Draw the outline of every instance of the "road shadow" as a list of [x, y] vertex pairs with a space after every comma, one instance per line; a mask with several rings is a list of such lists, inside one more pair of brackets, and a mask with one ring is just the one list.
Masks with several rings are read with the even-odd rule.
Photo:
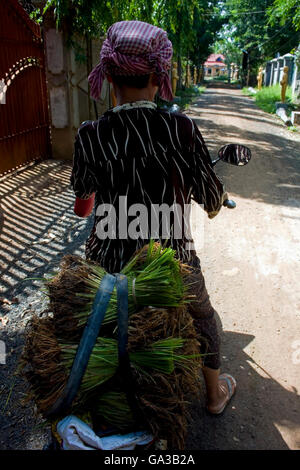
[[[222, 415], [218, 416], [210, 416], [205, 409], [205, 397], [204, 384], [202, 379], [202, 401], [191, 404], [192, 421], [190, 422], [186, 444], [186, 450], [288, 450], [289, 448], [278, 429], [278, 425], [287, 428], [296, 433], [299, 425], [299, 397], [296, 391], [288, 391], [262, 369], [259, 373], [260, 368], [244, 350], [255, 337], [251, 335], [229, 331], [221, 331], [222, 345], [222, 370], [231, 373], [237, 380], [237, 392]], [[50, 429], [40, 417], [34, 415], [33, 406], [21, 404], [25, 394], [26, 384], [23, 379], [14, 376], [23, 344], [23, 338], [7, 333], [4, 338], [7, 344], [7, 351], [15, 351], [8, 356], [7, 365], [0, 368], [0, 378], [1, 382], [0, 393], [0, 449], [42, 449], [43, 445], [50, 441]]]
[[[297, 394], [297, 389], [293, 392], [287, 390], [283, 387], [265, 371], [259, 367], [244, 350], [249, 343], [255, 338], [251, 335], [229, 331], [223, 331], [221, 335], [222, 339], [221, 349], [223, 358], [222, 370], [232, 374], [237, 379], [237, 392], [221, 416], [210, 416], [205, 409], [205, 394], [203, 390], [203, 398], [200, 403], [193, 403], [191, 408], [193, 417], [189, 427], [188, 437], [186, 443], [186, 450], [288, 450], [289, 447], [278, 430], [278, 426], [282, 426], [296, 433], [299, 426], [299, 420], [300, 398]], [[297, 444], [298, 449], [300, 445], [300, 439]]]
[[0, 449], [42, 449], [43, 445], [49, 438], [49, 426], [44, 427], [42, 419], [34, 415], [34, 403], [28, 403], [25, 407], [22, 403], [27, 385], [21, 377], [15, 375], [24, 340], [23, 332], [27, 322], [33, 313], [38, 314], [46, 308], [47, 301], [40, 290], [41, 282], [30, 278], [41, 278], [55, 269], [64, 255], [69, 253], [83, 255], [85, 242], [89, 234], [93, 221], [93, 217], [81, 219], [74, 214], [73, 209], [75, 197], [70, 186], [71, 162], [47, 160], [23, 169], [2, 179], [0, 185], [1, 222], [0, 227], [0, 267], [1, 271], [0, 314], [0, 340], [5, 343], [6, 353], [6, 364], [0, 364]]
[[[56, 266], [64, 254], [82, 252], [84, 243], [91, 228], [92, 218], [80, 219], [72, 212], [75, 198], [70, 186], [71, 163], [54, 160], [47, 160], [3, 178], [0, 184], [1, 221], [0, 240], [1, 296], [10, 301], [17, 296], [19, 301], [36, 287], [36, 282], [25, 278], [41, 277]], [[2, 305], [4, 312], [10, 309], [8, 303]]]
[[[250, 100], [236, 95], [220, 93], [218, 98], [214, 90], [204, 94], [197, 101], [195, 108], [195, 102], [190, 110], [189, 115], [197, 124], [209, 149], [212, 159], [216, 157], [219, 148], [228, 143], [240, 143], [249, 147], [252, 153], [252, 159], [246, 167], [236, 167], [219, 162], [215, 168], [216, 172], [224, 181], [228, 192], [249, 199], [254, 199], [264, 203], [295, 207], [300, 207], [300, 187], [299, 183], [300, 171], [299, 136], [296, 141], [294, 135], [289, 135], [287, 130], [270, 116], [257, 108]], [[232, 124], [227, 124], [223, 117], [230, 119]]]
[[220, 80], [220, 81], [215, 80], [213, 81], [204, 81], [205, 84], [207, 88], [215, 88], [220, 89], [220, 88], [225, 90], [226, 89], [240, 89], [240, 85], [232, 83], [228, 83]]

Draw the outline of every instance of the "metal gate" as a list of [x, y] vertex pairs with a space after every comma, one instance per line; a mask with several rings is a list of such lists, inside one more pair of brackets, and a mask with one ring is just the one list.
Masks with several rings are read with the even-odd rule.
[[32, 21], [17, 0], [0, 0], [0, 138], [0, 175], [36, 159], [47, 158], [51, 157], [50, 127], [45, 70], [44, 46], [39, 25]]

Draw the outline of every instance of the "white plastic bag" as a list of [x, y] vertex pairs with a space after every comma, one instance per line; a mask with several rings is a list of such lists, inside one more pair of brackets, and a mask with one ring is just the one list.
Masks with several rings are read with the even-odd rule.
[[87, 424], [72, 414], [59, 421], [57, 425], [57, 431], [63, 442], [61, 447], [65, 450], [118, 450], [130, 450], [134, 449], [136, 445], [145, 445], [153, 441], [153, 437], [149, 432], [143, 431], [134, 432], [122, 435], [118, 434], [99, 438]]

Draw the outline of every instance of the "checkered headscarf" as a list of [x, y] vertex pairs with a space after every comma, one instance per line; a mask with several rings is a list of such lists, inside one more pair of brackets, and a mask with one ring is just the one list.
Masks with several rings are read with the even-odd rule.
[[173, 50], [171, 41], [167, 38], [167, 33], [162, 29], [144, 22], [138, 21], [122, 21], [114, 24], [107, 30], [107, 37], [102, 46], [99, 64], [93, 69], [88, 78], [91, 88], [91, 95], [94, 99], [98, 99], [100, 95], [103, 82], [106, 74], [121, 76], [119, 75], [128, 76], [145, 75], [155, 72], [159, 77], [159, 93], [162, 98], [171, 101], [173, 98], [172, 90], [168, 72], [170, 68]]

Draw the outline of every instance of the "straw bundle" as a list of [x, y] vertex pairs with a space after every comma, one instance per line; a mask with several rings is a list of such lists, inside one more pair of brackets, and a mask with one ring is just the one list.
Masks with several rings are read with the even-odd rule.
[[[145, 423], [156, 436], [166, 438], [175, 448], [182, 449], [186, 430], [187, 409], [186, 394], [199, 395], [198, 381], [200, 364], [199, 345], [191, 317], [185, 305], [191, 300], [184, 280], [188, 270], [176, 260], [172, 249], [162, 249], [159, 244], [151, 243], [135, 255], [122, 272], [127, 275], [129, 283], [129, 337], [128, 348], [137, 402], [142, 410]], [[53, 318], [33, 318], [29, 325], [22, 360], [23, 370], [30, 384], [30, 397], [34, 399], [40, 412], [45, 413], [49, 410], [64, 390], [76, 352], [80, 338], [100, 282], [106, 273], [100, 266], [75, 256], [63, 257], [60, 271], [54, 278], [45, 282], [48, 292]], [[135, 423], [126, 396], [116, 373], [118, 369], [118, 348], [116, 336], [116, 315], [117, 309], [116, 292], [114, 292], [96, 343], [92, 353], [72, 410], [89, 411], [122, 431]]]
[[[174, 256], [175, 251], [170, 248], [163, 248], [157, 243], [151, 242], [136, 253], [122, 271], [128, 278], [128, 292], [129, 316], [144, 306], [169, 307], [179, 307], [192, 300], [187, 283], [189, 267], [181, 264]], [[44, 280], [50, 303], [50, 308], [54, 316], [57, 336], [65, 338], [74, 337], [80, 338], [83, 327], [92, 308], [93, 301], [101, 281], [106, 274], [105, 270], [93, 262], [84, 260], [78, 256], [72, 255], [65, 255], [62, 260], [59, 273], [51, 279]], [[117, 309], [117, 300], [116, 289], [114, 289], [105, 317], [103, 324], [108, 324], [116, 321]]]
[[[185, 308], [167, 309], [145, 308], [130, 318], [129, 335], [129, 352], [134, 380], [134, 389], [147, 426], [148, 426], [156, 437], [165, 438], [177, 448], [182, 448], [186, 431], [187, 417], [187, 396], [199, 396], [199, 378], [200, 365], [199, 346], [191, 318]], [[67, 382], [69, 373], [77, 348], [77, 343], [60, 344], [55, 335], [53, 319], [34, 317], [29, 325], [25, 348], [22, 359], [26, 377], [30, 385], [31, 397], [36, 403], [39, 411], [43, 413], [50, 409], [61, 394]], [[110, 338], [99, 337], [90, 359], [72, 411], [76, 415], [76, 410], [92, 412], [95, 418], [102, 417], [108, 424], [116, 426], [119, 430], [124, 431], [134, 425], [134, 419], [129, 407], [126, 396], [119, 384], [115, 385], [113, 379], [118, 366], [117, 340]]]

